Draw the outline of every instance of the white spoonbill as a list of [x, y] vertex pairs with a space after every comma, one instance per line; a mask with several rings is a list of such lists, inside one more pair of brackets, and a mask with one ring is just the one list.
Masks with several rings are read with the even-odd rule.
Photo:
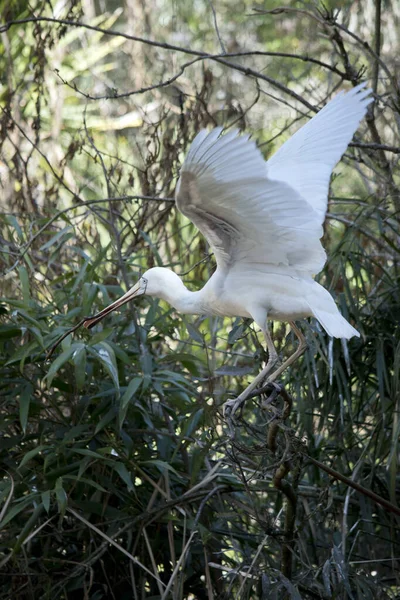
[[146, 294], [164, 299], [182, 313], [191, 314], [250, 317], [261, 329], [266, 340], [269, 356], [267, 365], [238, 398], [226, 403], [232, 414], [249, 394], [270, 372], [277, 361], [277, 354], [268, 331], [268, 319], [289, 322], [300, 343], [298, 348], [274, 374], [280, 373], [305, 350], [305, 339], [293, 321], [306, 317], [315, 317], [330, 336], [349, 339], [360, 334], [340, 313], [330, 293], [312, 278], [324, 267], [326, 255], [320, 241], [327, 205], [329, 183], [332, 170], [343, 154], [372, 100], [364, 82], [345, 94], [341, 92], [296, 133], [266, 162], [256, 144], [246, 135], [239, 135], [236, 130], [222, 136], [222, 128], [215, 128], [210, 132], [203, 130], [195, 137], [182, 167], [175, 195], [177, 208], [194, 223], [207, 239], [216, 257], [217, 269], [201, 290], [192, 292], [187, 289], [177, 274], [168, 269], [157, 267], [149, 269], [129, 291], [105, 309], [84, 321], [85, 327], [92, 327], [108, 314], [139, 295]]

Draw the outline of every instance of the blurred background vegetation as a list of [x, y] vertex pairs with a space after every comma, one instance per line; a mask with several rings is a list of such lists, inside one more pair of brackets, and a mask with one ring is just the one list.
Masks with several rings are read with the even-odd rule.
[[[400, 599], [398, 516], [319, 468], [308, 455], [396, 505], [399, 491], [400, 243], [399, 92], [400, 4], [394, 0], [294, 2], [235, 0], [61, 0], [57, 2], [0, 0], [0, 241], [1, 249], [0, 360], [1, 452], [0, 495], [0, 599], [277, 599]], [[162, 302], [145, 298], [111, 316], [93, 331], [81, 330], [67, 337], [49, 361], [45, 355], [55, 340], [84, 317], [98, 311], [132, 285], [144, 270], [156, 264], [173, 268], [191, 289], [199, 288], [213, 271], [214, 261], [202, 236], [175, 210], [173, 196], [182, 158], [201, 127], [220, 125], [250, 132], [267, 158], [340, 89], [349, 89], [363, 79], [370, 81], [376, 101], [337, 168], [332, 183], [324, 240], [330, 259], [318, 279], [330, 289], [345, 316], [360, 330], [361, 338], [345, 343], [330, 340], [315, 322], [303, 323], [310, 350], [281, 378], [286, 390], [267, 408], [259, 398], [249, 401], [232, 440], [221, 413], [222, 402], [238, 394], [261, 367], [266, 356], [255, 326], [242, 320], [183, 317]], [[282, 357], [291, 351], [294, 342], [285, 324], [273, 324], [273, 337]]]

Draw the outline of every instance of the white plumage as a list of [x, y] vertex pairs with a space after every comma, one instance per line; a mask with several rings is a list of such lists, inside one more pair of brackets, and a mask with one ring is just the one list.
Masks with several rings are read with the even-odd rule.
[[235, 131], [223, 136], [218, 128], [209, 133], [201, 131], [192, 144], [182, 168], [176, 194], [177, 206], [200, 230], [208, 239], [217, 259], [218, 269], [202, 291], [210, 312], [229, 315], [251, 316], [263, 330], [266, 318], [289, 321], [308, 316], [315, 316], [331, 336], [349, 338], [360, 335], [340, 314], [330, 294], [311, 278], [324, 266], [326, 255], [320, 241], [327, 207], [329, 180], [334, 167], [344, 152], [371, 100], [370, 93], [362, 84], [346, 94], [339, 94], [312, 119], [289, 139], [266, 164], [253, 141]]
[[147, 271], [135, 286], [120, 299], [84, 323], [90, 328], [107, 314], [139, 294], [162, 297], [183, 313], [252, 317], [264, 333], [270, 354], [269, 367], [275, 361], [276, 355], [267, 327], [267, 319], [289, 321], [302, 343], [302, 335], [292, 322], [300, 318], [314, 316], [331, 336], [348, 339], [359, 334], [340, 314], [330, 293], [312, 278], [325, 264], [326, 255], [320, 241], [327, 205], [329, 182], [332, 170], [343, 154], [372, 100], [369, 89], [363, 83], [346, 94], [340, 93], [292, 137], [266, 163], [254, 141], [234, 130], [222, 136], [222, 128], [216, 128], [209, 133], [203, 129], [195, 138], [184, 161], [176, 191], [176, 205], [199, 229], [208, 240], [216, 258], [217, 270], [200, 291], [194, 292], [187, 290], [177, 275], [167, 269], [157, 267]]

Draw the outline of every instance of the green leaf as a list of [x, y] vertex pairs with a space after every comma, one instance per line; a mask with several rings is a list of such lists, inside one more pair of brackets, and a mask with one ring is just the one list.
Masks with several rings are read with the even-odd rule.
[[9, 509], [5, 515], [1, 522], [1, 527], [4, 528], [6, 524], [10, 522], [13, 518], [23, 511], [29, 506], [33, 503], [32, 496], [28, 496], [28, 497], [23, 499], [20, 503], [16, 504]]
[[110, 345], [105, 342], [101, 342], [93, 348], [88, 347], [88, 351], [94, 354], [101, 362], [113, 380], [114, 386], [119, 391], [119, 380], [117, 367], [115, 354], [113, 350]]
[[185, 425], [183, 429], [183, 436], [190, 437], [194, 431], [198, 428], [199, 424], [204, 417], [204, 410], [205, 409], [201, 408], [196, 411], [185, 421]]
[[63, 478], [59, 477], [56, 482], [55, 488], [57, 503], [58, 503], [59, 511], [61, 516], [64, 516], [67, 506], [67, 499], [68, 501], [67, 495], [63, 487]]
[[39, 346], [44, 350], [46, 349], [44, 343], [43, 339], [42, 334], [39, 328], [35, 326], [31, 326], [30, 328], [29, 326], [29, 330], [33, 335], [37, 341]]
[[290, 580], [286, 578], [283, 574], [279, 572], [278, 575], [279, 580], [281, 581], [287, 592], [289, 592], [291, 600], [302, 600], [302, 599], [298, 591], [291, 582]]
[[153, 362], [152, 357], [150, 353], [147, 348], [143, 346], [140, 356], [140, 361], [144, 376], [143, 383], [143, 392], [150, 386], [152, 376], [153, 368]]
[[24, 525], [22, 529], [19, 533], [17, 541], [14, 547], [14, 552], [17, 553], [26, 539], [34, 528], [36, 523], [38, 522], [40, 516], [43, 511], [43, 505], [44, 504], [40, 503], [35, 506], [33, 511], [31, 515]]
[[59, 369], [66, 363], [67, 363], [76, 350], [81, 344], [72, 344], [57, 357], [52, 364], [45, 378], [47, 381], [47, 386], [50, 388], [53, 380]]
[[242, 366], [243, 367], [237, 366], [224, 365], [213, 372], [218, 376], [243, 376], [252, 373], [254, 369], [254, 365]]
[[239, 339], [242, 337], [246, 326], [243, 322], [239, 324], [235, 324], [231, 331], [229, 332], [228, 337], [228, 344], [232, 345], [233, 344]]
[[14, 337], [21, 336], [21, 329], [16, 327], [12, 325], [2, 325], [0, 328], [0, 340], [3, 339], [10, 339]]
[[80, 285], [80, 284], [84, 279], [89, 265], [89, 261], [87, 259], [83, 264], [78, 275], [75, 280], [74, 284], [71, 291], [71, 294], [74, 294]]
[[47, 513], [49, 513], [50, 507], [50, 490], [45, 490], [47, 491], [42, 492], [41, 496], [43, 505]]
[[195, 341], [202, 345], [204, 345], [204, 339], [203, 337], [196, 327], [195, 327], [190, 323], [185, 321], [185, 325], [190, 337]]
[[114, 329], [113, 327], [105, 327], [105, 328], [98, 332], [94, 333], [90, 339], [89, 346], [94, 347], [98, 344], [103, 341], [107, 338], [113, 333]]
[[121, 430], [123, 423], [125, 419], [129, 404], [132, 398], [133, 398], [143, 381], [143, 379], [139, 377], [134, 377], [130, 382], [120, 402], [118, 417], [118, 421], [119, 429]]
[[352, 593], [345, 560], [340, 548], [338, 546], [334, 545], [332, 550], [333, 558], [335, 562], [335, 566], [337, 567], [338, 575], [342, 579], [348, 595], [351, 600], [354, 600], [354, 597]]
[[44, 445], [40, 445], [27, 452], [20, 463], [18, 469], [22, 468], [25, 464], [39, 453], [43, 451], [44, 449], [48, 447], [49, 446]]
[[138, 377], [134, 377], [129, 383], [127, 388], [122, 397], [120, 403], [121, 409], [125, 408], [136, 393], [142, 383], [142, 378]]
[[77, 476], [75, 475], [64, 475], [63, 478], [72, 480], [87, 484], [102, 492], [107, 492], [107, 490], [102, 486], [91, 479], [86, 478]]
[[96, 452], [89, 449], [83, 448], [73, 448], [72, 451], [79, 454], [93, 458], [99, 459], [103, 459], [102, 455]]
[[324, 587], [328, 597], [331, 597], [332, 593], [330, 578], [331, 576], [331, 564], [329, 559], [327, 559], [324, 564], [322, 571], [322, 575], [323, 579]]
[[73, 232], [73, 228], [72, 226], [68, 226], [63, 229], [55, 234], [52, 238], [40, 247], [40, 251], [43, 251], [48, 249], [53, 245], [58, 242], [61, 238], [72, 230]]
[[122, 480], [126, 483], [128, 490], [128, 491], [132, 491], [134, 488], [132, 481], [131, 475], [124, 464], [120, 462], [118, 462], [113, 465], [114, 470], [118, 473]]
[[30, 402], [33, 392], [33, 386], [29, 383], [24, 386], [19, 399], [19, 414], [21, 426], [25, 435], [26, 429], [28, 418]]
[[6, 221], [14, 228], [16, 232], [20, 242], [24, 242], [24, 235], [20, 226], [15, 216], [13, 215], [6, 215]]
[[29, 277], [26, 269], [24, 266], [20, 266], [18, 269], [19, 276], [21, 284], [22, 291], [22, 295], [24, 302], [24, 306], [28, 306], [31, 298], [30, 295], [30, 288]]
[[162, 473], [164, 473], [166, 469], [167, 470], [173, 473], [179, 477], [180, 477], [177, 471], [168, 463], [164, 461], [157, 459], [153, 459], [155, 460], [150, 460], [144, 461], [140, 464], [145, 465], [149, 465], [154, 466]]
[[114, 420], [116, 415], [116, 411], [114, 407], [111, 407], [108, 411], [101, 419], [97, 424], [95, 430], [95, 434], [96, 434], [109, 424], [112, 420]]
[[75, 376], [76, 384], [79, 391], [84, 387], [86, 375], [86, 349], [84, 344], [80, 344], [77, 348], [73, 355], [73, 361], [75, 369]]

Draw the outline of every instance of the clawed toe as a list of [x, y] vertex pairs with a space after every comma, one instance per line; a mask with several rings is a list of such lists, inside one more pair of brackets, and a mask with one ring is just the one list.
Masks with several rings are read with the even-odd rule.
[[240, 408], [241, 408], [243, 403], [237, 398], [236, 399], [232, 399], [227, 401], [223, 404], [223, 415], [225, 419], [234, 419], [235, 414], [239, 407]]

